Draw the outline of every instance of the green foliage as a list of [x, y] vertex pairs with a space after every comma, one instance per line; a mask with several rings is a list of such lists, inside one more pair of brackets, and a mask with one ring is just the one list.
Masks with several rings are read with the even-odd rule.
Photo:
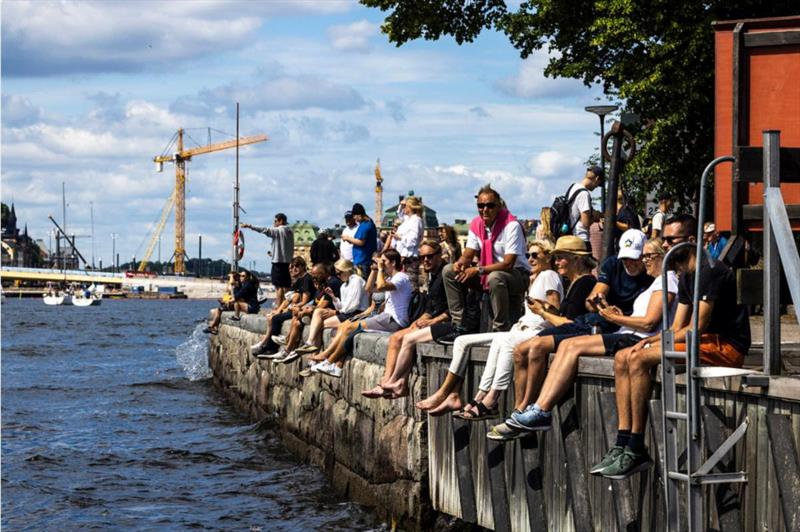
[[609, 100], [640, 116], [643, 125], [636, 133], [637, 142], [643, 145], [626, 171], [631, 193], [641, 199], [650, 191], [667, 191], [686, 202], [695, 195], [701, 173], [713, 156], [714, 33], [712, 21], [790, 15], [800, 12], [796, 0], [709, 0], [702, 2], [695, 0], [533, 0], [523, 3], [513, 12], [500, 0], [414, 0], [361, 0], [362, 4], [389, 12], [382, 29], [397, 46], [421, 37], [430, 40], [452, 35], [459, 44], [473, 41], [485, 28], [504, 32], [523, 58], [540, 49], [547, 49], [552, 57], [544, 73], [548, 76], [581, 79], [586, 85], [601, 84]]

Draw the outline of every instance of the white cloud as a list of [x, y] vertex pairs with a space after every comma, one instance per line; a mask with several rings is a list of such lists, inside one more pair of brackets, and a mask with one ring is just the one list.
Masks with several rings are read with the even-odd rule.
[[563, 98], [586, 94], [591, 90], [584, 86], [580, 80], [565, 78], [549, 78], [544, 76], [544, 70], [549, 60], [548, 55], [543, 51], [537, 51], [522, 62], [517, 73], [511, 76], [499, 80], [494, 84], [498, 90], [509, 95], [522, 98]]
[[29, 98], [12, 94], [2, 94], [2, 123], [3, 127], [8, 127], [29, 125], [37, 122], [43, 117], [43, 111], [41, 107], [33, 105]]
[[362, 53], [367, 52], [371, 48], [370, 39], [379, 33], [379, 28], [377, 24], [373, 24], [366, 20], [361, 20], [350, 24], [333, 26], [328, 29], [328, 36], [332, 46], [337, 50], [349, 52], [358, 52]]
[[573, 154], [568, 154], [558, 151], [543, 151], [530, 158], [528, 165], [532, 172], [541, 177], [550, 177], [560, 175], [570, 172], [579, 176], [579, 172], [582, 168], [585, 159]]

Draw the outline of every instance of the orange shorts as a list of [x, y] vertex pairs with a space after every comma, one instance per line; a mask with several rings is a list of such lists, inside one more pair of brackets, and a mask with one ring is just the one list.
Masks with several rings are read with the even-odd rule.
[[[741, 367], [743, 364], [744, 354], [740, 352], [730, 343], [721, 338], [716, 334], [702, 334], [700, 338], [699, 346], [699, 352], [701, 364], [713, 366], [736, 367]], [[685, 352], [687, 348], [685, 343], [675, 343], [675, 350]]]

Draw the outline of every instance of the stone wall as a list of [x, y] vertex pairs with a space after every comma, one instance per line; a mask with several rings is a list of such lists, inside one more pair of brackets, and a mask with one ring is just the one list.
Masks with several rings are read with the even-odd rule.
[[272, 417], [279, 436], [296, 455], [322, 468], [338, 492], [350, 500], [368, 506], [389, 523], [407, 529], [424, 529], [430, 526], [434, 518], [428, 493], [427, 425], [424, 417], [414, 408], [412, 397], [420, 398], [425, 390], [424, 365], [417, 365], [410, 381], [411, 396], [396, 401], [363, 398], [361, 391], [376, 385], [383, 373], [387, 336], [367, 333], [360, 334], [356, 339], [354, 357], [347, 362], [341, 379], [319, 374], [304, 379], [299, 376], [301, 360], [285, 365], [249, 356], [248, 347], [259, 339], [258, 333], [265, 330], [266, 318], [259, 316], [243, 316], [240, 322], [231, 322], [226, 313], [217, 336], [210, 337], [209, 360], [215, 382], [233, 404], [256, 420]]

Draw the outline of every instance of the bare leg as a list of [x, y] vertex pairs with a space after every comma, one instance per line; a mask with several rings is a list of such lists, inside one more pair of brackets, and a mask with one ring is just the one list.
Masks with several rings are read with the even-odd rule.
[[320, 309], [318, 308], [313, 311], [309, 332], [308, 341], [309, 344], [318, 345], [321, 339], [322, 328], [323, 320], [324, 322], [323, 314], [326, 309]]
[[525, 391], [527, 387], [528, 365], [528, 350], [532, 340], [520, 344], [515, 348], [513, 353], [514, 367], [514, 381], [515, 403], [515, 410], [521, 410], [526, 406], [523, 402], [525, 398]]
[[392, 334], [389, 339], [389, 343], [386, 356], [384, 373], [380, 381], [380, 385], [388, 383], [390, 377], [394, 372], [399, 352], [402, 346], [403, 340], [406, 335], [417, 330], [417, 329], [406, 328]]
[[614, 364], [615, 390], [618, 418], [618, 429], [623, 430], [630, 431], [632, 422], [631, 415], [631, 389], [630, 376], [628, 368], [629, 360], [632, 348], [626, 348], [616, 353]]
[[286, 352], [290, 352], [297, 348], [301, 338], [302, 338], [302, 333], [304, 326], [300, 318], [296, 317], [292, 319], [290, 331], [287, 340], [285, 347]]
[[239, 318], [242, 312], [246, 313], [248, 308], [248, 304], [241, 302], [235, 302], [234, 305], [234, 317]]
[[601, 356], [606, 352], [601, 335], [591, 335], [572, 338], [561, 342], [553, 364], [548, 372], [547, 376], [536, 402], [544, 411], [550, 411], [557, 402], [572, 387], [577, 372], [580, 355], [595, 356]]
[[528, 354], [527, 383], [524, 394], [523, 400], [517, 403], [523, 408], [533, 403], [538, 396], [544, 379], [547, 367], [549, 354], [554, 350], [555, 344], [552, 336], [540, 336], [535, 338], [531, 341]]
[[219, 324], [221, 320], [222, 312], [220, 309], [212, 309], [213, 317], [211, 322], [208, 328], [213, 331], [218, 329]]
[[651, 396], [652, 384], [650, 370], [661, 362], [661, 351], [660, 344], [646, 349], [630, 354], [628, 367], [630, 378], [630, 395], [632, 419], [631, 428], [631, 433], [644, 434], [647, 415], [647, 402]]
[[345, 332], [349, 327], [353, 325], [354, 322], [346, 321], [337, 326], [337, 333], [327, 348], [319, 353], [309, 358], [309, 360], [318, 362], [325, 360], [333, 354], [339, 343], [343, 343], [346, 337], [349, 332]]
[[345, 353], [345, 344], [348, 336], [357, 329], [360, 324], [363, 329], [363, 322], [356, 323], [352, 322], [345, 322], [345, 326], [338, 328], [336, 341], [330, 345], [335, 348], [331, 351], [327, 358], [330, 363], [335, 363], [341, 367]]
[[[452, 402], [450, 397], [453, 392], [457, 392], [460, 388], [463, 378], [448, 371], [444, 382], [436, 392], [424, 400], [417, 402], [415, 406], [420, 410], [427, 411], [435, 409], [444, 403], [448, 402]], [[461, 402], [456, 393], [456, 398], [459, 404], [459, 408], [461, 408]]]
[[416, 353], [416, 344], [433, 340], [430, 327], [426, 327], [415, 331], [406, 335], [403, 340], [397, 359], [394, 370], [386, 384], [381, 386], [386, 390], [391, 392], [394, 399], [408, 395], [408, 376], [412, 369]]
[[285, 288], [281, 287], [277, 288], [276, 289], [276, 294], [275, 305], [276, 307], [281, 304], [284, 300], [285, 298]]

